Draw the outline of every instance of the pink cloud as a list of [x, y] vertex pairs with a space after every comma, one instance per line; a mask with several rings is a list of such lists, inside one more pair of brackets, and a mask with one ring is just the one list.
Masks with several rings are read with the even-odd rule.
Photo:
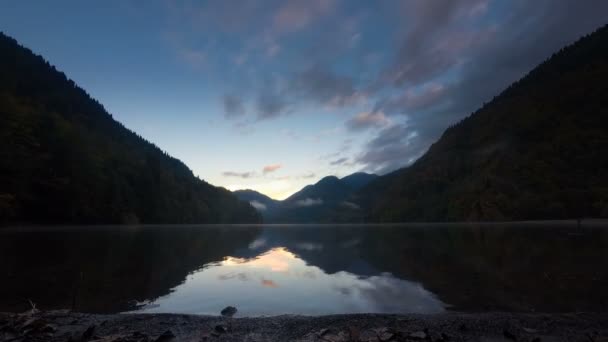
[[358, 114], [346, 122], [347, 128], [353, 131], [358, 131], [367, 129], [372, 128], [381, 128], [390, 125], [391, 121], [383, 112], [363, 112]]
[[278, 286], [275, 282], [271, 280], [264, 279], [262, 280], [262, 284], [264, 287], [277, 288], [278, 288]]
[[273, 21], [275, 29], [281, 33], [291, 32], [300, 30], [306, 27], [318, 17], [328, 14], [334, 9], [336, 1], [334, 0], [291, 0], [284, 3], [284, 5], [278, 9], [274, 16]]
[[282, 167], [282, 165], [280, 164], [274, 164], [270, 165], [264, 166], [263, 171], [264, 174], [271, 173], [276, 171]]

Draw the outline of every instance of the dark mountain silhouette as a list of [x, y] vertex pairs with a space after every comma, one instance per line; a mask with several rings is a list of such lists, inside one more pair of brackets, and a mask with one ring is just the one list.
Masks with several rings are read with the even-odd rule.
[[353, 174], [352, 174], [341, 179], [341, 181], [350, 187], [357, 190], [365, 186], [373, 180], [379, 177], [375, 174], [371, 174], [363, 172], [358, 172]]
[[280, 205], [280, 201], [275, 200], [265, 195], [254, 190], [247, 189], [243, 190], [237, 190], [232, 193], [241, 200], [249, 203], [255, 208], [265, 217], [268, 215], [273, 213]]
[[456, 221], [558, 219], [585, 217], [608, 217], [608, 82], [608, 25], [561, 50], [470, 116], [446, 130], [438, 141], [431, 146], [427, 153], [411, 166], [381, 177], [361, 189], [351, 200], [363, 208], [332, 216], [334, 220], [389, 222], [404, 221]]
[[355, 205], [346, 201], [355, 191], [360, 189], [379, 176], [360, 172], [341, 178], [330, 176], [325, 177], [316, 183], [305, 187], [288, 198], [282, 201], [275, 201], [264, 195], [252, 190], [241, 190], [233, 192], [242, 200], [249, 201], [255, 201], [264, 205], [266, 207], [257, 210], [263, 215], [265, 222], [274, 223], [310, 223], [321, 222], [321, 219], [329, 216], [329, 211], [334, 210], [334, 207], [350, 206]]
[[256, 211], [247, 203], [240, 201], [226, 189], [215, 187], [199, 179], [180, 161], [170, 156], [151, 143], [129, 130], [113, 119], [101, 105], [73, 82], [43, 59], [20, 45], [14, 40], [0, 33], [0, 160], [0, 221], [11, 222], [62, 223], [111, 223], [132, 222], [155, 223], [184, 223], [257, 222], [260, 218]]

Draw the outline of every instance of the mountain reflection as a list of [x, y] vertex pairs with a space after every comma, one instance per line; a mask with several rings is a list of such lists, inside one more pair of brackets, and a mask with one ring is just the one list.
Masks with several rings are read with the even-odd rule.
[[226, 257], [222, 262], [213, 264], [190, 275], [187, 281], [175, 288], [173, 292], [150, 303], [140, 310], [147, 312], [177, 312], [201, 314], [217, 314], [225, 305], [236, 305], [239, 309], [239, 314], [244, 316], [286, 314], [321, 314], [365, 312], [416, 312], [429, 313], [443, 311], [444, 305], [435, 295], [425, 290], [420, 284], [396, 278], [389, 274], [382, 274], [371, 277], [362, 277], [343, 271], [328, 275], [322, 268], [311, 265], [285, 247], [274, 247], [252, 258]]
[[608, 231], [603, 227], [578, 229], [574, 226], [535, 225], [531, 226], [485, 225], [293, 226], [177, 226], [9, 229], [0, 230], [0, 311], [26, 310], [29, 298], [41, 308], [70, 308], [74, 303], [77, 310], [95, 312], [113, 312], [132, 311], [216, 314], [227, 305], [237, 306], [240, 315], [315, 314], [366, 312], [437, 312], [449, 309], [464, 311], [510, 310], [521, 311], [605, 311], [608, 306], [608, 270], [595, 266], [608, 264]]

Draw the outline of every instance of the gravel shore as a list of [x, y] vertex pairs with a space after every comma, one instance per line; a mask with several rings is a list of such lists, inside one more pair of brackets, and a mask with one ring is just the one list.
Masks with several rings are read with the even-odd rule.
[[107, 315], [76, 313], [65, 311], [35, 312], [18, 314], [0, 312], [0, 340], [5, 341], [227, 341], [324, 341], [332, 342], [345, 341], [487, 341], [578, 341], [593, 342], [608, 341], [608, 314], [584, 313], [560, 314], [535, 314], [489, 313], [478, 314], [450, 313], [430, 315], [389, 315], [367, 314], [320, 316], [283, 316], [252, 318], [236, 318], [230, 319], [221, 317], [171, 314], [119, 314]]

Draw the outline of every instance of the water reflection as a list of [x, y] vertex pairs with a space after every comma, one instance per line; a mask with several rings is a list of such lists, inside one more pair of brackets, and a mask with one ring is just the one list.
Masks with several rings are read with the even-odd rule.
[[575, 226], [559, 225], [486, 225], [482, 226], [434, 225], [378, 226], [186, 226], [42, 228], [26, 230], [10, 229], [0, 230], [0, 311], [26, 310], [29, 298], [43, 308], [67, 308], [95, 312], [113, 312], [132, 311], [216, 314], [227, 305], [238, 306], [240, 315], [266, 315], [287, 313], [314, 314], [365, 312], [437, 312], [447, 309], [465, 311], [505, 310], [510, 311], [605, 311], [608, 306], [608, 229], [601, 227], [579, 229]]
[[444, 305], [434, 295], [423, 288], [420, 284], [396, 278], [389, 274], [383, 274], [363, 278], [347, 272], [328, 274], [318, 267], [309, 265], [302, 259], [284, 247], [275, 247], [253, 258], [227, 257], [222, 261], [190, 275], [185, 283], [175, 288], [171, 294], [158, 299], [141, 309], [145, 312], [179, 312], [199, 314], [216, 314], [227, 305], [237, 305], [240, 315], [306, 314], [311, 315], [339, 313], [377, 312], [396, 313], [404, 311], [430, 313], [443, 311]]

